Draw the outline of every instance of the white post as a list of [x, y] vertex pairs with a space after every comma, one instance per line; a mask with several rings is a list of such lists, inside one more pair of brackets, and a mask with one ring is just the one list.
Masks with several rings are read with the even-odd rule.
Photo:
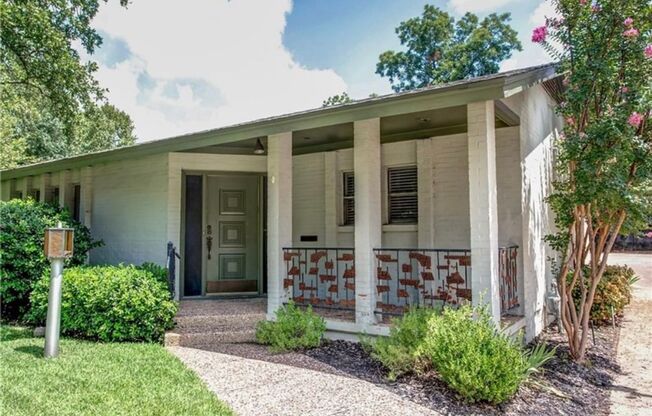
[[292, 243], [292, 177], [293, 173], [292, 156], [292, 132], [269, 135], [267, 143], [268, 207], [267, 211], [268, 267], [268, 319], [272, 319], [275, 315], [276, 310], [287, 300], [289, 291], [283, 288], [283, 281], [286, 276], [285, 264], [283, 260], [283, 247], [289, 247]]
[[65, 208], [71, 209], [72, 203], [70, 202], [72, 194], [71, 179], [71, 170], [63, 170], [59, 172], [59, 199], [58, 203], [60, 207]]
[[88, 166], [81, 169], [81, 205], [82, 211], [80, 221], [87, 227], [91, 228], [92, 218], [92, 202], [93, 184], [92, 167]]
[[52, 192], [51, 181], [51, 173], [45, 173], [41, 175], [40, 186], [40, 194], [39, 198], [41, 203], [47, 202], [51, 202], [50, 193]]
[[418, 183], [418, 231], [417, 235], [419, 248], [434, 248], [434, 236], [435, 232], [434, 228], [433, 173], [433, 164], [432, 139], [425, 139], [416, 141], [416, 152]]
[[498, 252], [497, 190], [494, 109], [493, 101], [485, 101], [467, 105], [468, 135], [469, 184], [471, 258], [472, 290], [473, 301], [475, 305], [479, 304], [482, 296], [482, 302], [488, 305], [495, 322], [500, 323], [501, 307], [499, 287]]
[[354, 122], [354, 155], [355, 199], [355, 262], [356, 276], [355, 281], [356, 303], [356, 322], [362, 330], [367, 326], [375, 323], [375, 264], [373, 252], [373, 248], [381, 248], [382, 238], [381, 197], [381, 154], [380, 131], [380, 118], [374, 118]]

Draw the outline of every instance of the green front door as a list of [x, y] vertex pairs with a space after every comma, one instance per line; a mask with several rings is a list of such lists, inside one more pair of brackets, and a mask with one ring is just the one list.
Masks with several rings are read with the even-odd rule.
[[258, 292], [258, 284], [260, 275], [259, 194], [259, 177], [243, 175], [207, 175], [205, 231], [206, 243], [206, 284], [205, 293], [210, 294], [239, 293]]

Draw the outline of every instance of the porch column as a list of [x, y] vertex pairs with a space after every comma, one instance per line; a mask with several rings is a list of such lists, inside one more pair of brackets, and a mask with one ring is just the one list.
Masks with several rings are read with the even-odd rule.
[[93, 186], [92, 167], [89, 166], [81, 168], [80, 176], [81, 176], [80, 184], [81, 198], [81, 207], [80, 222], [87, 227], [91, 228], [92, 218], [92, 200]]
[[31, 176], [25, 176], [27, 177], [23, 177], [22, 184], [21, 192], [22, 196], [22, 199], [27, 199], [32, 193], [33, 181], [33, 177]]
[[494, 107], [493, 100], [467, 104], [468, 136], [469, 185], [470, 221], [470, 237], [472, 273], [472, 295], [474, 305], [479, 304], [482, 296], [482, 303], [488, 304], [491, 313], [496, 323], [500, 323], [500, 303], [498, 261], [498, 238], [496, 160], [495, 140]]
[[60, 207], [68, 209], [72, 211], [72, 202], [71, 204], [72, 194], [71, 171], [67, 169], [59, 172], [59, 199], [58, 203]]
[[39, 198], [41, 203], [47, 202], [51, 202], [50, 193], [52, 192], [51, 181], [51, 173], [45, 173], [41, 175], [40, 186], [40, 194]]
[[291, 246], [292, 242], [292, 177], [293, 173], [292, 156], [292, 132], [286, 132], [268, 136], [267, 145], [268, 149], [267, 160], [268, 190], [267, 224], [268, 254], [267, 262], [268, 272], [268, 319], [272, 319], [276, 310], [286, 301], [289, 295], [289, 291], [283, 288], [283, 281], [286, 273], [282, 248]]
[[416, 151], [418, 186], [418, 230], [417, 235], [419, 248], [434, 248], [434, 227], [433, 174], [433, 164], [432, 139], [416, 140]]
[[380, 132], [380, 118], [374, 118], [354, 122], [354, 151], [355, 223], [355, 264], [356, 322], [363, 330], [365, 326], [375, 323], [375, 263], [372, 249], [381, 247], [382, 239], [381, 198], [381, 155]]

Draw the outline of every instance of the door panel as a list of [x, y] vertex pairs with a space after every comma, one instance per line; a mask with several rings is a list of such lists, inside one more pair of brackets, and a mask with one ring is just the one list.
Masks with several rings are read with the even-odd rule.
[[206, 253], [206, 293], [254, 292], [258, 290], [259, 268], [259, 233], [258, 216], [259, 194], [258, 190], [259, 180], [257, 176], [207, 176]]
[[203, 205], [202, 196], [202, 175], [187, 175], [185, 178], [185, 226], [184, 243], [183, 296], [198, 296], [202, 294], [202, 247], [203, 243], [202, 238], [202, 209]]

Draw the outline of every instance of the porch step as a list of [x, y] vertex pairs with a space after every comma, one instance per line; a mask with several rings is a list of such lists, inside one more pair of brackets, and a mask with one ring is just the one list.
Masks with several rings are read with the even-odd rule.
[[255, 342], [255, 329], [242, 329], [238, 330], [233, 330], [213, 332], [181, 333], [171, 331], [165, 334], [165, 345], [168, 346], [199, 347], [220, 344], [229, 344], [240, 343]]
[[266, 304], [265, 299], [258, 299], [221, 299], [181, 301], [179, 312], [175, 318], [176, 327], [165, 335], [165, 346], [201, 347], [220, 344], [255, 342], [255, 329], [258, 322], [266, 319]]

